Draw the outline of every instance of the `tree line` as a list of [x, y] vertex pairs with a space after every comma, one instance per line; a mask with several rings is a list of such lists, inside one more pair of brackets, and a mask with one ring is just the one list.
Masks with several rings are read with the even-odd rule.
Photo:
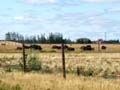
[[[79, 38], [74, 41], [70, 40], [72, 39], [63, 38], [63, 35], [60, 33], [49, 33], [49, 34], [47, 37], [45, 34], [30, 36], [25, 36], [21, 34], [14, 32], [9, 32], [5, 34], [5, 40], [9, 41], [22, 42], [24, 41], [26, 43], [35, 43], [48, 44], [49, 43], [50, 44], [55, 43], [53, 44], [58, 44], [62, 42], [64, 39], [64, 43], [69, 44], [76, 43], [85, 44], [89, 44], [94, 43], [97, 41], [93, 41], [88, 38]], [[105, 40], [101, 41], [104, 43], [108, 43], [109, 45], [109, 43], [116, 44], [120, 43], [119, 40], [110, 40], [104, 41]]]
[[22, 42], [24, 41], [26, 43], [43, 43], [41, 44], [53, 43], [58, 44], [62, 42], [62, 40], [64, 40], [65, 43], [74, 43], [69, 39], [65, 39], [67, 38], [63, 39], [63, 38], [63, 35], [60, 33], [49, 33], [48, 37], [47, 35], [47, 38], [45, 34], [30, 36], [24, 36], [18, 33], [14, 32], [9, 32], [5, 34], [5, 40], [9, 41]]

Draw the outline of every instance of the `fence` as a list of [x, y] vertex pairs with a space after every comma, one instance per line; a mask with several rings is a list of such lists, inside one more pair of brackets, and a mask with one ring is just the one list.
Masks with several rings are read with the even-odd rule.
[[[117, 66], [119, 67], [114, 66], [110, 66], [116, 69], [119, 68], [120, 60], [119, 45], [111, 45], [105, 46], [110, 47], [117, 50], [117, 52], [115, 51], [110, 51], [108, 52], [116, 52], [114, 53], [107, 53], [108, 51], [106, 50], [107, 51], [102, 51], [100, 47], [103, 46], [99, 43], [100, 44], [96, 44], [96, 47], [99, 47], [100, 52], [99, 50], [99, 54], [97, 50], [96, 49], [97, 53], [94, 53], [94, 51], [81, 51], [83, 52], [73, 51], [66, 51], [64, 47], [63, 48], [64, 44], [63, 43], [61, 44], [62, 48], [63, 49], [57, 50], [57, 52], [48, 51], [44, 51], [45, 46], [43, 44], [42, 48], [44, 46], [43, 50], [39, 52], [40, 51], [35, 50], [29, 51], [30, 50], [25, 50], [24, 46], [28, 44], [23, 44], [22, 47], [23, 47], [21, 51], [20, 49], [18, 53], [2, 53], [0, 59], [1, 68], [5, 68], [6, 70], [6, 71], [10, 72], [12, 70], [10, 69], [19, 70], [17, 69], [21, 70], [21, 64], [20, 60], [21, 61], [23, 62], [22, 66], [23, 64], [22, 70], [25, 72], [27, 72], [27, 59], [31, 54], [35, 54], [42, 63], [42, 71], [43, 73], [47, 72], [52, 73], [54, 72], [59, 73], [63, 72], [63, 77], [66, 78], [66, 73], [77, 73], [79, 76], [82, 72], [82, 74], [87, 75], [92, 75], [97, 73], [97, 70], [94, 70], [94, 68], [99, 68], [103, 67], [107, 69], [110, 65], [113, 62], [119, 65]], [[9, 48], [11, 48], [11, 46], [9, 47], [9, 45], [10, 45], [17, 46], [15, 45], [21, 46], [18, 44], [9, 43], [7, 44], [1, 45], [1, 47], [5, 47], [7, 46]], [[78, 47], [78, 45], [75, 46], [74, 44], [72, 45], [68, 45], [71, 47]], [[106, 63], [109, 66], [107, 67], [106, 68]], [[87, 71], [85, 71], [86, 69], [87, 67]], [[54, 45], [49, 45], [52, 46]], [[37, 63], [32, 63], [35, 64]], [[74, 49], [76, 50], [76, 48]], [[8, 52], [10, 52], [9, 50]], [[118, 70], [119, 72], [119, 69]]]

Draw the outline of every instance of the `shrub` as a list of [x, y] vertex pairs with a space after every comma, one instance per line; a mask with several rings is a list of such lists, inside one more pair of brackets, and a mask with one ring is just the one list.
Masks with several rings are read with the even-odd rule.
[[43, 65], [42, 72], [47, 73], [52, 73], [52, 69], [47, 65]]
[[[39, 57], [38, 59], [35, 55], [31, 56], [28, 56], [27, 60], [26, 58], [27, 71], [37, 71], [42, 69], [42, 64], [40, 60], [39, 61]], [[23, 64], [22, 60], [20, 60], [19, 65], [23, 71]]]
[[17, 84], [17, 85], [12, 86], [8, 84], [2, 83], [0, 83], [0, 90], [22, 90], [22, 87], [21, 89], [20, 85]]
[[18, 84], [14, 86], [13, 85], [12, 90], [21, 90], [21, 88], [19, 84]]
[[30, 57], [27, 62], [27, 66], [29, 70], [32, 70], [37, 71], [42, 69], [42, 65], [40, 60], [35, 56], [30, 56]]
[[8, 67], [5, 67], [5, 71], [8, 72], [12, 72], [12, 68], [10, 66], [6, 66]]
[[112, 75], [113, 72], [109, 69], [111, 68], [107, 68], [104, 72], [102, 76], [104, 78], [115, 78], [113, 74]]
[[93, 76], [94, 75], [94, 71], [93, 68], [88, 68], [84, 73], [85, 76]]

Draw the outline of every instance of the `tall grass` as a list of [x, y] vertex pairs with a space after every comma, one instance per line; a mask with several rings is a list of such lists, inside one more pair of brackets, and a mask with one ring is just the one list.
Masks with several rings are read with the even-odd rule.
[[[0, 89], [1, 90], [6, 90], [6, 88], [10, 88], [7, 90], [16, 90], [20, 88], [20, 90], [120, 90], [120, 78], [119, 80], [120, 74], [120, 54], [118, 53], [67, 53], [66, 56], [66, 64], [67, 74], [67, 78], [65, 81], [62, 77], [62, 65], [61, 54], [59, 53], [38, 53], [37, 56], [39, 58], [32, 58], [28, 59], [31, 60], [33, 64], [29, 63], [34, 66], [39, 65], [38, 63], [34, 62], [35, 61], [42, 63], [41, 66], [41, 72], [35, 71], [37, 72], [21, 73], [20, 71], [12, 72], [5, 72], [1, 70], [0, 71], [0, 80], [3, 82], [0, 84], [2, 89]], [[21, 56], [21, 54], [15, 55], [14, 58], [10, 60], [7, 58], [9, 58], [13, 57], [14, 54], [5, 54], [5, 59], [4, 56], [4, 54], [0, 55], [0, 57], [3, 57], [3, 58], [0, 58], [1, 65], [18, 64], [18, 60], [20, 60]], [[76, 70], [78, 66], [80, 69], [80, 76], [77, 76], [76, 74]], [[11, 87], [18, 88], [16, 89], [11, 88]], [[3, 85], [4, 83], [5, 85], [5, 86]]]
[[[65, 80], [63, 79], [61, 74], [46, 74], [32, 73], [23, 74], [25, 73], [19, 73], [15, 72], [17, 73], [5, 73], [1, 75], [0, 79], [9, 85], [11, 86], [9, 87], [13, 86], [19, 89], [12, 89], [15, 90], [120, 90], [120, 80], [112, 80], [104, 79], [96, 77], [97, 78], [89, 77], [81, 77], [83, 76], [77, 77], [76, 75], [72, 75], [72, 74], [67, 75], [67, 79]], [[4, 90], [5, 89], [0, 89], [0, 90]], [[9, 90], [13, 90], [11, 89], [6, 89]], [[17, 83], [17, 87], [16, 85]]]

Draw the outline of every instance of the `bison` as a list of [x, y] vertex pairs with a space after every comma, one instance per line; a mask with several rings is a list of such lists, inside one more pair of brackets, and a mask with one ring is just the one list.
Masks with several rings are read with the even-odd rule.
[[[51, 49], [58, 49], [58, 50], [63, 48], [61, 46], [57, 46], [55, 45], [51, 47], [53, 48]], [[69, 47], [66, 45], [64, 45], [64, 49], [68, 49]]]
[[52, 49], [61, 49], [61, 46], [57, 46], [56, 45], [52, 46]]
[[68, 47], [67, 50], [70, 51], [75, 51], [75, 48], [71, 47]]
[[20, 47], [17, 47], [16, 50], [22, 50], [24, 48]]
[[30, 48], [36, 50], [42, 50], [42, 47], [38, 45], [30, 45]]
[[106, 50], [108, 48], [106, 46], [102, 46], [101, 48], [102, 50]]
[[68, 49], [69, 47], [70, 46], [64, 45], [64, 49]]
[[[22, 50], [24, 48], [22, 47], [17, 47], [16, 50]], [[30, 49], [30, 46], [24, 46], [25, 49]]]
[[81, 49], [85, 51], [91, 51], [95, 49], [90, 46], [92, 45], [86, 45], [88, 46], [83, 46], [79, 49]]
[[24, 46], [25, 49], [30, 49], [30, 46]]

